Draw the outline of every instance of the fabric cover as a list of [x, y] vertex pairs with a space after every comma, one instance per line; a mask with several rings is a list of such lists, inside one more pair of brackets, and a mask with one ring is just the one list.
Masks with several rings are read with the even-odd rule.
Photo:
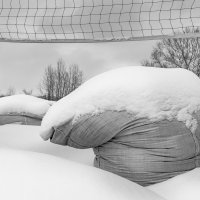
[[[54, 132], [51, 138], [51, 142], [58, 144], [65, 145], [81, 149], [88, 148], [93, 148], [95, 155], [94, 165], [99, 168], [112, 172], [126, 178], [143, 186], [145, 186], [160, 182], [200, 166], [200, 127], [199, 124], [194, 134], [187, 128], [183, 122], [180, 122], [174, 119], [173, 121], [163, 120], [156, 122], [152, 122], [146, 118], [137, 118], [125, 111], [118, 112], [116, 111], [106, 111], [97, 115], [87, 115], [80, 117], [78, 121], [74, 124], [70, 121], [59, 127], [54, 127]], [[200, 122], [200, 112], [196, 112], [195, 117]]]
[[7, 96], [0, 98], [0, 125], [15, 123], [27, 125], [41, 125], [41, 120], [48, 110], [54, 103], [53, 101], [50, 101], [43, 99], [30, 95], [20, 94], [15, 95]]
[[31, 114], [26, 113], [26, 114], [15, 113], [11, 113], [9, 114], [1, 114], [0, 117], [0, 125], [10, 124], [13, 123], [25, 125], [33, 125], [40, 126], [41, 124], [41, 122], [42, 118], [38, 116]]

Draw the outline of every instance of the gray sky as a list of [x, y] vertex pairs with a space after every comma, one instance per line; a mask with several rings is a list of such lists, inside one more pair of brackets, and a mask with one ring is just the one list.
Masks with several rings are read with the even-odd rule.
[[9, 87], [13, 86], [19, 91], [25, 88], [28, 89], [32, 89], [36, 92], [39, 83], [44, 72], [45, 67], [51, 64], [55, 66], [58, 59], [61, 58], [68, 64], [78, 64], [81, 70], [83, 70], [84, 74], [86, 80], [95, 75], [113, 68], [134, 65], [140, 65], [141, 60], [149, 58], [153, 46], [155, 46], [156, 41], [142, 41], [138, 42], [135, 41], [131, 42], [102, 43], [86, 44], [49, 44], [33, 44], [11, 43], [0, 43], [0, 93], [5, 92]]
[[[45, 1], [41, 0], [37, 1], [33, 0], [0, 0], [0, 4], [4, 8], [13, 8], [11, 9], [1, 9], [0, 16], [0, 29], [1, 37], [18, 38], [21, 32], [25, 33], [25, 39], [28, 32], [30, 37], [35, 37], [34, 33], [40, 33], [44, 36], [47, 35], [49, 40], [48, 32], [57, 34], [63, 31], [67, 33], [71, 31], [72, 38], [76, 36], [78, 38], [84, 36], [77, 33], [81, 31], [86, 32], [92, 28], [94, 32], [97, 28], [105, 31], [117, 28], [120, 24], [120, 31], [113, 31], [112, 34], [120, 33], [119, 39], [123, 33], [129, 37], [129, 33], [124, 32], [128, 28], [133, 29], [135, 36], [142, 33], [147, 36], [151, 35], [164, 34], [165, 30], [172, 31], [172, 28], [185, 27], [192, 25], [196, 26], [199, 25], [199, 12], [200, 0], [170, 1], [144, 0], [143, 1], [137, 0], [134, 1], [134, 6], [130, 6], [133, 0], [104, 0], [98, 1], [90, 0], [86, 1], [76, 0], [49, 0]], [[67, 65], [74, 64], [78, 64], [80, 68], [84, 72], [85, 80], [97, 74], [113, 68], [130, 65], [139, 65], [143, 59], [148, 59], [156, 41], [126, 41], [128, 42], [80, 44], [76, 43], [52, 44], [38, 44], [6, 43], [0, 43], [0, 93], [4, 92], [10, 87], [15, 87], [19, 92], [23, 89], [32, 89], [36, 92], [43, 75], [45, 67], [51, 64], [55, 66], [58, 59], [61, 58], [65, 61]], [[84, 26], [84, 23], [88, 23], [93, 21], [97, 22], [98, 27], [94, 26], [90, 23], [90, 27]], [[95, 14], [105, 13], [109, 12], [105, 16], [99, 19]], [[107, 6], [103, 7], [99, 6], [93, 6], [100, 2]], [[68, 7], [64, 10], [59, 8], [64, 6], [64, 2]], [[113, 24], [110, 28], [104, 25]], [[73, 26], [77, 23], [82, 25]], [[15, 32], [15, 37], [11, 32]], [[117, 20], [118, 24], [113, 23]], [[4, 30], [7, 34], [3, 35]], [[96, 39], [101, 36], [95, 36]], [[84, 18], [81, 14], [85, 14]], [[114, 7], [113, 2], [116, 4]]]

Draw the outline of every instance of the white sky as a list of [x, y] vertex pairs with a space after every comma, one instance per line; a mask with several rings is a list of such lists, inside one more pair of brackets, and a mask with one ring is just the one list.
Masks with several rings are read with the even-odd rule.
[[44, 72], [45, 67], [51, 64], [55, 66], [58, 59], [61, 58], [68, 64], [78, 64], [81, 70], [83, 70], [84, 74], [86, 80], [95, 75], [113, 68], [130, 65], [140, 65], [141, 60], [149, 58], [153, 46], [155, 46], [156, 41], [142, 41], [138, 42], [135, 41], [131, 42], [102, 43], [86, 44], [68, 44], [70, 43], [62, 44], [33, 44], [11, 43], [0, 43], [0, 93], [5, 92], [9, 87], [13, 86], [19, 91], [25, 88], [28, 89], [32, 89], [36, 92], [40, 81]]
[[[148, 59], [153, 47], [157, 41], [137, 41], [130, 42], [82, 44], [73, 44], [69, 43], [63, 44], [33, 44], [11, 43], [0, 43], [0, 93], [5, 92], [8, 88], [14, 86], [19, 92], [23, 89], [32, 89], [36, 92], [43, 75], [45, 67], [51, 64], [55, 66], [58, 59], [61, 58], [68, 64], [78, 64], [81, 70], [83, 70], [85, 76], [85, 80], [97, 74], [116, 67], [131, 65], [139, 65], [143, 59]], [[172, 26], [175, 28], [180, 26], [180, 23], [186, 27], [192, 24], [197, 25], [199, 24], [199, 19], [197, 24], [194, 17], [199, 17], [199, 7], [200, 4], [198, 0], [192, 1], [188, 0], [182, 1], [168, 1], [161, 4], [161, 2], [156, 0], [143, 0], [141, 5], [141, 0], [134, 0], [135, 3], [139, 2], [138, 7], [136, 3], [132, 8], [132, 18], [137, 21], [138, 16], [143, 20], [149, 21], [147, 24], [143, 24], [141, 28], [158, 28], [161, 26], [164, 28], [168, 28]], [[44, 9], [40, 9], [40, 13], [35, 7], [56, 7], [63, 6], [64, 1], [68, 6], [71, 5], [77, 6], [82, 2], [89, 3], [90, 6], [99, 1], [90, 0], [86, 1], [76, 0], [49, 0], [45, 1], [25, 0], [0, 0], [0, 4], [5, 8], [18, 8], [11, 11], [8, 9], [4, 9], [1, 13], [0, 32], [8, 29], [3, 26], [4, 23], [23, 23], [23, 28], [19, 25], [18, 30], [23, 31], [26, 23], [32, 24], [34, 18], [29, 18], [30, 21], [24, 21], [25, 18], [18, 17], [20, 16], [43, 15], [42, 21], [40, 16], [38, 19], [40, 24], [48, 25], [49, 21], [53, 27], [58, 21], [60, 25], [60, 19], [52, 20], [54, 14], [67, 16], [71, 14], [70, 9], [66, 9], [66, 13], [63, 13], [59, 8], [55, 14], [50, 8], [46, 14]], [[132, 2], [132, 0], [101, 0], [100, 2], [108, 5], [114, 2], [119, 4]], [[124, 11], [130, 11], [130, 6], [126, 7], [125, 5], [115, 7], [117, 13], [123, 8]], [[131, 15], [126, 15], [118, 19], [117, 15], [111, 15], [114, 19], [123, 21], [124, 17], [129, 19]], [[89, 14], [97, 12], [99, 14], [102, 10], [90, 11], [89, 8], [84, 11]], [[77, 8], [73, 14], [78, 14], [84, 10]], [[161, 19], [157, 25], [153, 23], [155, 19]], [[9, 25], [9, 32], [17, 26]], [[18, 16], [17, 22], [15, 17], [2, 17], [5, 16], [17, 16]], [[178, 8], [184, 8], [181, 12], [177, 11]], [[33, 8], [27, 12], [28, 6]], [[133, 24], [133, 28], [137, 29], [137, 25]], [[177, 14], [182, 20], [177, 20]], [[20, 9], [19, 13], [19, 7], [25, 8], [26, 9]], [[27, 31], [31, 33], [27, 26]], [[190, 9], [193, 7], [198, 9]], [[194, 19], [190, 19], [192, 15]], [[116, 11], [113, 8], [112, 12]], [[140, 13], [137, 12], [139, 8]], [[38, 1], [40, 3], [36, 5]], [[150, 21], [152, 22], [150, 27]], [[58, 31], [56, 28], [54, 31]], [[156, 32], [155, 34], [160, 34]], [[37, 22], [36, 25], [37, 30]]]

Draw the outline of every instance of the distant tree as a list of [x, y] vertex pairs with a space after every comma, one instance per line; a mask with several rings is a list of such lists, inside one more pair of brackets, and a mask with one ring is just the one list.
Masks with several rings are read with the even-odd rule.
[[32, 95], [33, 90], [32, 92], [32, 90], [23, 89], [22, 92], [27, 95]]
[[60, 59], [57, 63], [57, 67], [54, 71], [54, 76], [55, 84], [54, 93], [56, 100], [60, 99], [68, 94], [67, 92], [66, 92], [69, 87], [69, 75], [66, 67], [64, 61]]
[[6, 95], [4, 96], [10, 96], [15, 94], [16, 92], [15, 88], [11, 86], [10, 86], [7, 91]]
[[45, 96], [45, 98], [50, 100], [54, 100], [54, 96], [55, 96], [54, 92], [55, 84], [55, 75], [53, 67], [50, 64], [45, 70], [42, 81], [39, 86], [40, 92], [42, 96]]
[[0, 98], [6, 96], [0, 92]]
[[58, 100], [62, 98], [70, 93], [82, 84], [83, 80], [83, 72], [79, 69], [78, 65], [72, 65], [68, 67], [66, 65], [62, 59], [59, 59], [57, 63], [57, 67], [54, 69], [51, 65], [46, 68], [44, 74], [44, 75], [39, 87], [41, 95], [45, 97], [46, 99], [51, 100]]
[[[143, 60], [141, 64], [145, 66], [149, 66], [165, 68], [184, 68], [192, 71], [198, 75], [199, 77], [200, 75], [200, 38], [175, 38], [171, 39], [164, 39], [156, 44], [156, 48], [155, 46], [152, 52], [150, 60]], [[183, 32], [187, 33], [194, 32], [200, 32], [200, 30], [196, 29], [192, 31], [188, 28]]]
[[83, 72], [79, 70], [79, 69], [78, 65], [74, 65], [76, 64], [70, 66], [68, 71], [70, 72], [68, 72], [69, 76], [69, 86], [67, 91], [65, 92], [68, 94], [70, 93], [81, 85], [83, 81]]

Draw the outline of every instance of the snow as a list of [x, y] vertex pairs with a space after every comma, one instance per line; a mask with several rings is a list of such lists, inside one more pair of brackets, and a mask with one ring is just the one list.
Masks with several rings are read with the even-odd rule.
[[37, 152], [55, 156], [58, 157], [77, 162], [92, 166], [94, 158], [94, 154], [92, 149], [83, 149], [85, 150], [76, 149], [66, 146], [56, 145], [52, 143], [49, 143], [42, 141], [39, 135], [40, 130], [41, 126], [37, 126], [13, 125], [9, 124], [9, 125], [0, 126], [0, 147], [13, 149], [14, 150], [21, 150], [26, 151]]
[[199, 195], [200, 183], [200, 168], [197, 168], [184, 174], [180, 175], [161, 183], [147, 187], [149, 189], [155, 192], [164, 197], [168, 200], [190, 200], [188, 199], [194, 200], [198, 200], [200, 199]]
[[92, 115], [97, 114], [106, 110], [114, 110], [118, 111], [125, 110], [134, 114], [138, 117], [148, 117], [151, 121], [156, 121], [164, 119], [176, 119], [185, 123], [188, 128], [193, 132], [195, 132], [197, 125], [197, 121], [191, 116], [194, 112], [200, 109], [200, 79], [194, 74], [188, 70], [177, 68], [169, 69], [135, 66], [133, 67], [125, 67], [109, 71], [99, 75], [89, 80], [73, 92], [57, 102], [51, 107], [43, 118], [41, 135], [46, 141], [51, 136], [52, 128], [59, 126], [71, 120], [74, 124], [81, 115], [90, 114]]
[[[0, 199], [9, 200], [14, 199], [19, 200], [36, 199], [40, 200], [85, 199], [90, 199], [94, 200], [103, 199], [124, 199], [140, 200], [163, 199], [159, 197], [155, 197], [155, 193], [165, 198], [165, 200], [186, 200], [190, 199], [195, 200], [199, 200], [200, 176], [200, 168], [188, 172], [163, 182], [144, 188], [134, 183], [117, 176], [91, 166], [94, 158], [92, 150], [81, 150], [75, 149], [65, 146], [56, 145], [42, 141], [38, 134], [41, 127], [16, 125], [5, 125], [0, 127], [0, 186], [1, 190], [0, 195]], [[149, 190], [153, 191], [154, 194], [150, 193]], [[76, 161], [76, 164], [69, 161]]]
[[76, 200], [80, 199], [85, 200], [130, 200], [165, 200], [153, 192], [136, 184], [118, 176], [102, 170], [68, 161], [60, 158], [39, 153], [12, 150], [1, 148], [0, 151], [0, 186], [1, 190], [0, 195], [0, 199], [7, 200], [15, 199], [16, 200], [58, 200], [56, 199], [63, 200], [65, 199]]
[[42, 99], [33, 96], [22, 94], [18, 94], [20, 95], [14, 95], [0, 98], [0, 114], [18, 113], [21, 114], [31, 114], [43, 117], [44, 115], [52, 104], [53, 104], [53, 102]]

